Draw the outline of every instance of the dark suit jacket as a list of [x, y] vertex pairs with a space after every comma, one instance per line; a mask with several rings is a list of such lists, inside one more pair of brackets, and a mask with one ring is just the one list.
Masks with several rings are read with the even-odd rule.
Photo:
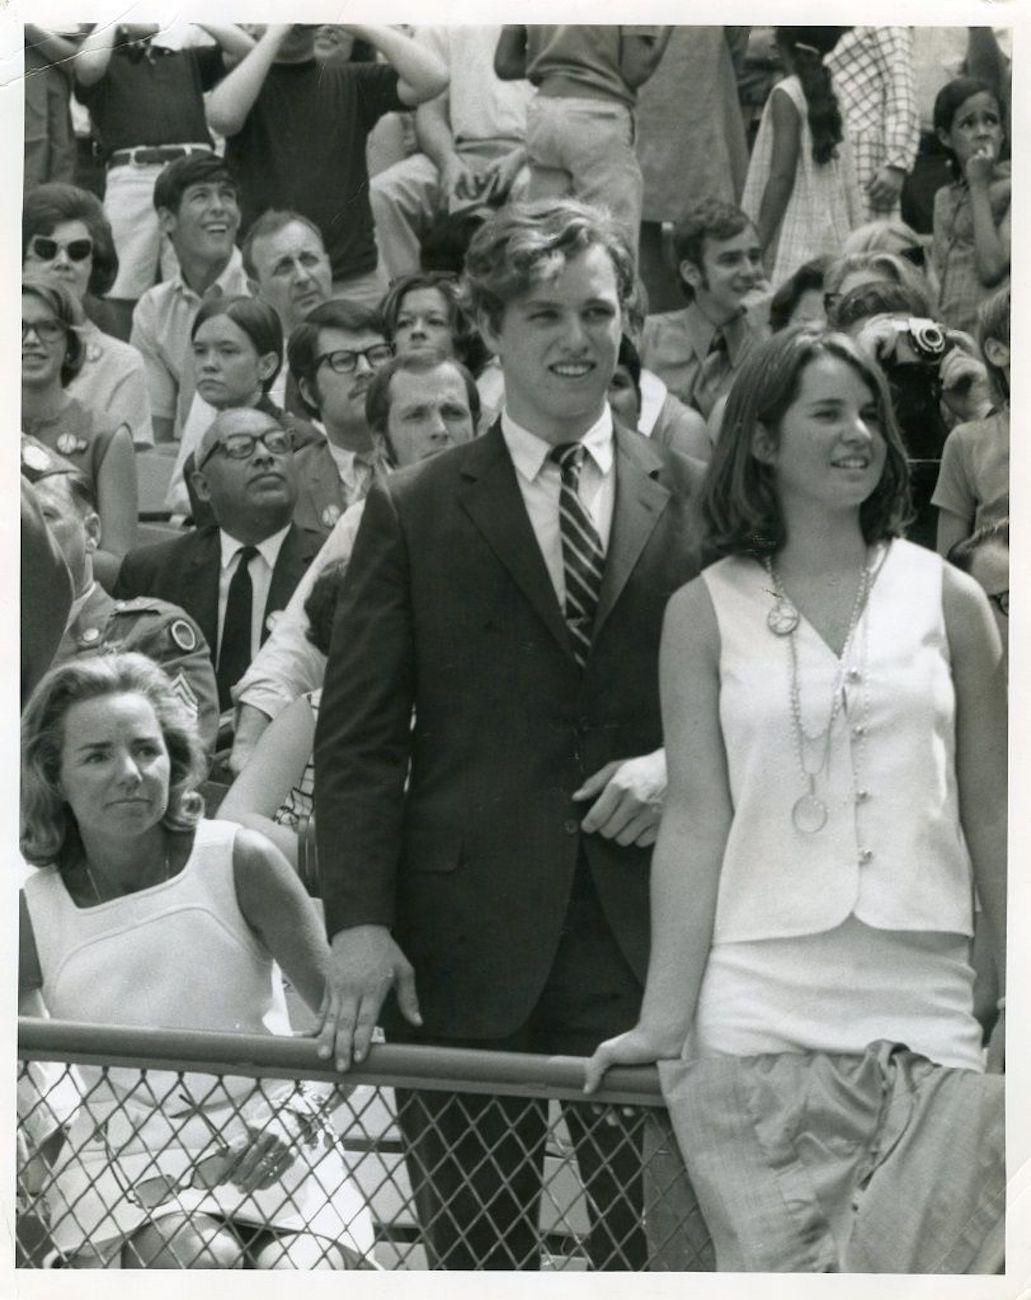
[[[218, 596], [220, 557], [219, 533], [217, 526], [207, 526], [158, 543], [134, 549], [123, 560], [113, 594], [120, 598], [152, 596], [179, 606], [193, 618], [203, 633], [215, 662], [218, 642]], [[273, 572], [262, 625], [262, 642], [268, 637], [268, 616], [285, 608], [295, 588], [325, 539], [325, 533], [299, 528], [292, 523], [281, 547]]]
[[369, 494], [340, 599], [316, 734], [316, 795], [319, 863], [329, 934], [363, 922], [388, 925], [414, 967], [426, 1033], [448, 1037], [498, 1038], [525, 1024], [547, 977], [558, 945], [581, 839], [607, 919], [626, 957], [643, 982], [648, 952], [649, 849], [626, 848], [578, 829], [585, 810], [571, 800], [572, 791], [610, 760], [647, 754], [662, 744], [656, 661], [664, 609], [670, 594], [697, 574], [694, 496], [704, 467], [630, 432], [616, 430], [616, 505], [591, 655], [581, 672], [498, 425], [482, 438], [391, 476]]

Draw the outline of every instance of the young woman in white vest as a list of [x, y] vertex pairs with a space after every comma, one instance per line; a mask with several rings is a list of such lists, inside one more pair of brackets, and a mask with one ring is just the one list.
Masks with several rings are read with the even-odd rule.
[[587, 1092], [611, 1065], [657, 1061], [676, 1137], [723, 1271], [990, 1272], [1002, 1268], [1004, 1181], [1002, 1045], [1006, 1017], [1001, 1013], [987, 1051], [972, 1011], [971, 939], [975, 894], [993, 935], [1001, 989], [1005, 989], [1006, 697], [1002, 648], [988, 600], [967, 576], [901, 537], [908, 511], [905, 456], [880, 370], [841, 334], [806, 326], [777, 336], [751, 354], [734, 384], [700, 506], [710, 552], [720, 558], [670, 600], [662, 645], [660, 674], [670, 784], [652, 868], [653, 949], [639, 1025], [600, 1047], [587, 1066]]

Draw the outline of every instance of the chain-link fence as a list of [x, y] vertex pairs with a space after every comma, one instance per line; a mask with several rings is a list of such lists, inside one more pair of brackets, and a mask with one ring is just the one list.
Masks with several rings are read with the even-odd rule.
[[341, 1079], [318, 1060], [312, 1040], [117, 1029], [24, 1019], [19, 1024], [17, 1260], [21, 1267], [166, 1267], [712, 1270], [712, 1247], [677, 1153], [653, 1069], [614, 1071], [595, 1101], [582, 1098], [582, 1060], [397, 1045], [374, 1046], [366, 1062]]

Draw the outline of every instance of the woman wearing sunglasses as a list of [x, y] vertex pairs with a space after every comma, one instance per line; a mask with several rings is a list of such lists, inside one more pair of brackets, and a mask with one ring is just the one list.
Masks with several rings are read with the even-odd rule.
[[[73, 660], [44, 677], [25, 710], [22, 734], [22, 852], [35, 867], [22, 895], [19, 992], [25, 1011], [39, 996], [52, 1016], [85, 1023], [253, 1034], [290, 1034], [279, 967], [313, 1010], [320, 1004], [328, 949], [317, 913], [289, 864], [264, 837], [227, 822], [203, 820], [196, 786], [206, 768], [195, 727], [161, 669], [139, 654]], [[341, 1099], [331, 1088], [226, 1075], [80, 1066], [81, 1102], [67, 1118], [63, 1141], [31, 1118], [31, 1088], [20, 1088], [24, 1125], [50, 1152], [50, 1171], [42, 1189], [50, 1212], [50, 1235], [64, 1267], [183, 1268], [341, 1268], [371, 1249], [371, 1225], [359, 1191], [349, 1183], [328, 1127], [328, 1110]]]
[[95, 195], [69, 184], [54, 182], [39, 186], [26, 197], [22, 219], [23, 270], [67, 287], [87, 314], [82, 326], [83, 364], [69, 386], [69, 394], [115, 425], [127, 424], [136, 447], [153, 446], [149, 395], [143, 359], [133, 346], [103, 331], [89, 316], [114, 282], [118, 267], [110, 226]]
[[123, 556], [136, 544], [137, 485], [132, 438], [128, 424], [115, 422], [68, 394], [68, 386], [83, 366], [87, 346], [83, 338], [84, 315], [72, 291], [48, 278], [25, 277], [22, 290], [22, 429], [71, 462], [90, 481], [102, 527], [101, 548], [94, 556], [94, 570], [101, 585], [110, 591]]

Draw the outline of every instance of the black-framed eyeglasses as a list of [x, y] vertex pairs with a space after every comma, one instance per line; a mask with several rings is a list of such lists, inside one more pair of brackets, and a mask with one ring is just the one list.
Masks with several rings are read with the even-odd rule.
[[353, 350], [339, 349], [318, 355], [315, 359], [315, 371], [325, 364], [336, 374], [346, 374], [353, 373], [357, 366], [359, 357], [364, 357], [370, 366], [375, 369], [389, 362], [394, 357], [394, 347], [388, 343], [379, 343], [362, 350]]
[[259, 442], [269, 452], [274, 455], [284, 455], [293, 450], [291, 436], [279, 428], [275, 428], [256, 434], [241, 433], [231, 434], [213, 444], [197, 465], [198, 471], [217, 452], [221, 452], [227, 459], [244, 461], [250, 458]]
[[30, 321], [22, 320], [21, 329], [21, 337], [23, 342], [27, 339], [30, 333], [34, 333], [39, 340], [45, 343], [52, 343], [64, 337], [66, 331], [64, 326], [58, 319], [51, 318], [38, 321]]
[[988, 598], [1004, 617], [1009, 617], [1009, 590], [1007, 589], [996, 593], [988, 593]]
[[49, 237], [37, 235], [30, 240], [30, 246], [36, 257], [43, 261], [53, 261], [61, 250], [65, 251], [70, 260], [74, 262], [84, 261], [92, 254], [94, 246], [92, 238], [84, 237], [63, 243]]

